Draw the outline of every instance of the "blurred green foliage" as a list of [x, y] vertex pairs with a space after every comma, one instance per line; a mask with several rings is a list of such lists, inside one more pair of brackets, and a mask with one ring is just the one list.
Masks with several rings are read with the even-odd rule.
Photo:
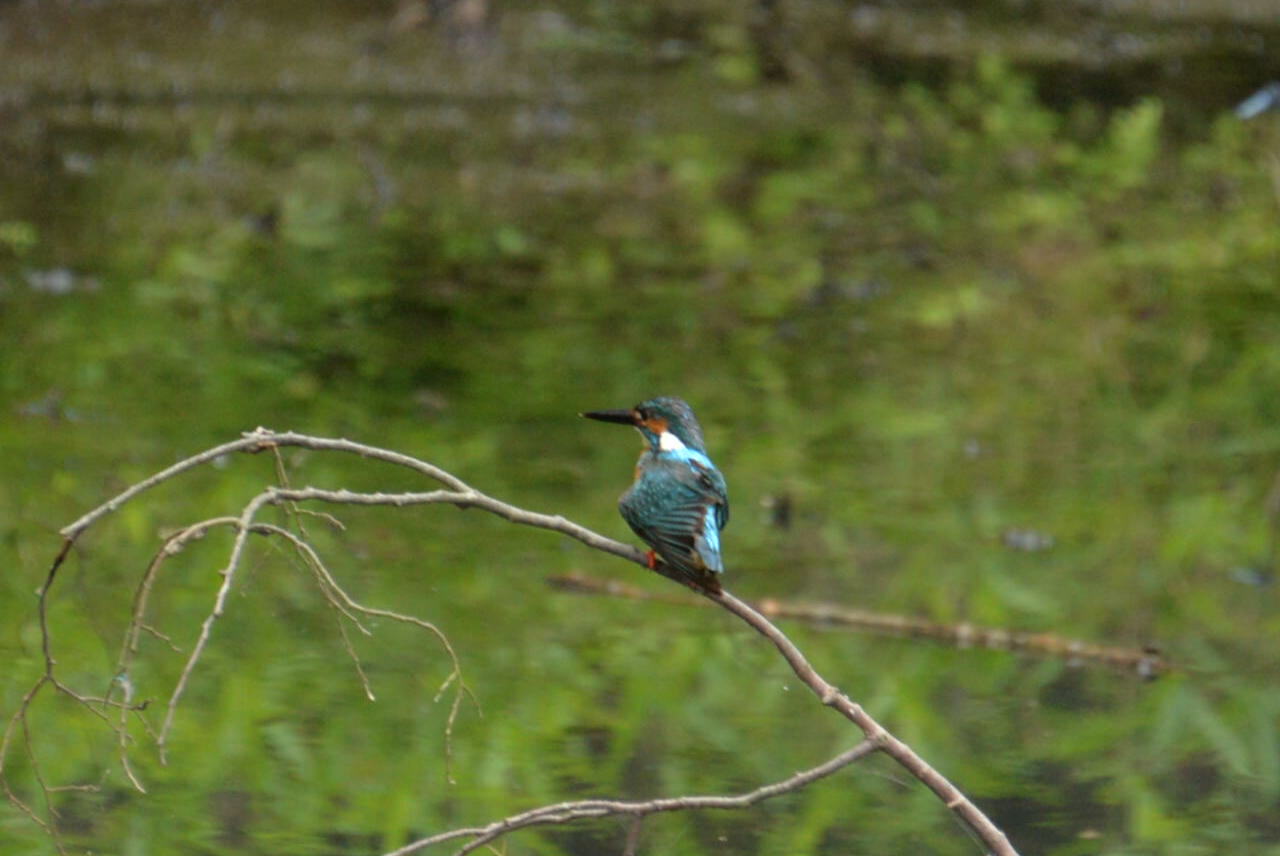
[[[1055, 662], [787, 627], [818, 667], [970, 794], [1026, 853], [1280, 853], [1280, 749], [1273, 490], [1280, 444], [1280, 252], [1274, 158], [1280, 130], [1222, 118], [1177, 136], [1156, 97], [1118, 109], [1045, 107], [1030, 80], [992, 55], [940, 85], [804, 78], [768, 86], [747, 22], [724, 10], [709, 17], [591, 3], [509, 60], [533, 83], [522, 97], [401, 104], [202, 102], [55, 107], [0, 134], [0, 368], [3, 556], [3, 710], [12, 711], [42, 663], [31, 595], [57, 546], [56, 528], [170, 461], [260, 425], [354, 438], [421, 456], [503, 498], [623, 537], [613, 503], [629, 476], [634, 442], [574, 415], [667, 392], [693, 401], [734, 498], [727, 584], [742, 595], [808, 599], [1161, 649], [1184, 669], [1154, 684]], [[424, 615], [450, 635], [480, 708], [463, 703], [446, 778], [447, 660], [431, 638], [383, 621], [355, 641], [379, 701], [368, 703], [310, 573], [282, 549], [257, 543], [178, 717], [167, 767], [141, 741], [133, 756], [150, 794], [131, 792], [115, 764], [113, 738], [95, 718], [46, 692], [32, 711], [32, 745], [49, 783], [97, 782], [100, 791], [59, 793], [60, 824], [74, 845], [121, 853], [366, 853], [562, 798], [742, 792], [835, 754], [858, 736], [814, 703], [766, 645], [722, 616], [662, 605], [577, 599], [545, 589], [542, 576], [574, 569], [637, 580], [637, 570], [539, 533], [444, 508], [340, 512], [346, 532], [307, 525], [356, 598]], [[646, 822], [647, 853], [975, 852], [939, 804], [879, 758], [747, 814], [680, 814]], [[107, 687], [137, 579], [164, 531], [239, 509], [274, 474], [268, 459], [234, 460], [160, 488], [99, 524], [63, 571], [50, 614], [62, 676], [81, 687]], [[155, 594], [155, 624], [188, 651], [226, 563], [227, 536], [213, 534], [171, 561]], [[419, 481], [360, 460], [287, 453], [293, 483], [384, 490], [421, 488]], [[603, 822], [513, 837], [508, 853], [620, 852], [625, 826]], [[184, 659], [150, 638], [131, 681], [159, 707]], [[0, 812], [0, 843], [16, 852], [48, 848], [38, 829], [8, 808]], [[646, 38], [688, 38], [684, 59], [638, 71]], [[8, 773], [22, 799], [40, 804], [24, 750], [10, 748]], [[1019, 552], [1001, 540], [1011, 528], [1048, 533], [1051, 548]], [[559, 70], [592, 64], [594, 79], [567, 93]]]

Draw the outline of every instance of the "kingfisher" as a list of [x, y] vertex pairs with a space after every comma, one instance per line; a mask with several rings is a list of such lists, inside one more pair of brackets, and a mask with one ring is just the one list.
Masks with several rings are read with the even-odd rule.
[[591, 411], [579, 414], [587, 418], [636, 427], [646, 444], [637, 462], [634, 482], [619, 498], [620, 513], [632, 529], [650, 548], [647, 554], [649, 568], [698, 590], [720, 593], [719, 575], [724, 571], [719, 535], [728, 522], [729, 509], [725, 479], [707, 454], [702, 432], [690, 406], [679, 397], [652, 398], [630, 409]]

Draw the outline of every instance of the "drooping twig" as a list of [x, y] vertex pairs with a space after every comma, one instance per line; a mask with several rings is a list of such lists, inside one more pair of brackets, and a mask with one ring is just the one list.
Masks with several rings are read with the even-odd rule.
[[[37, 696], [48, 686], [72, 699], [88, 712], [104, 721], [116, 734], [121, 770], [138, 792], [146, 791], [130, 765], [128, 715], [133, 712], [159, 750], [161, 761], [177, 705], [208, 642], [213, 623], [222, 613], [249, 534], [280, 536], [290, 543], [312, 570], [327, 601], [342, 617], [368, 633], [355, 614], [360, 613], [415, 625], [434, 634], [447, 652], [453, 667], [441, 690], [452, 685], [455, 693], [446, 724], [446, 769], [451, 759], [450, 739], [463, 695], [475, 699], [461, 675], [459, 660], [446, 636], [434, 625], [416, 617], [360, 605], [346, 594], [305, 539], [279, 526], [253, 521], [259, 508], [279, 502], [269, 491], [250, 502], [237, 516], [216, 518], [190, 525], [167, 538], [137, 585], [130, 622], [122, 642], [117, 671], [102, 698], [82, 694], [60, 680], [48, 618], [48, 600], [59, 571], [78, 539], [88, 528], [149, 489], [233, 452], [257, 452], [292, 445], [351, 452], [409, 467], [452, 487], [462, 483], [441, 469], [407, 456], [346, 441], [256, 430], [237, 440], [189, 457], [136, 484], [86, 514], [62, 530], [63, 542], [36, 596], [44, 666], [43, 673], [28, 690], [0, 736], [0, 781], [7, 800], [48, 832], [59, 852], [65, 852], [55, 824], [56, 812], [50, 798], [56, 791], [97, 788], [92, 785], [54, 786], [45, 781], [29, 735], [29, 711]], [[134, 703], [129, 671], [143, 632], [164, 640], [173, 651], [180, 652], [168, 636], [146, 622], [148, 601], [163, 562], [219, 526], [232, 528], [237, 535], [213, 606], [169, 700], [163, 725], [156, 731], [142, 714], [148, 702]], [[45, 820], [13, 790], [5, 770], [16, 731], [21, 731], [29, 765], [45, 804]], [[354, 660], [367, 695], [372, 693], [349, 639], [345, 647]], [[287, 507], [290, 517], [304, 533], [299, 517], [310, 512]], [[119, 712], [119, 722], [109, 720], [107, 708]], [[324, 514], [317, 516], [342, 528], [334, 518]]]
[[[851, 609], [834, 604], [792, 602], [768, 598], [751, 603], [753, 607], [771, 620], [788, 619], [826, 627], [845, 628], [887, 635], [931, 639], [957, 646], [1016, 651], [1064, 659], [1073, 662], [1091, 662], [1131, 672], [1146, 680], [1168, 673], [1173, 668], [1157, 650], [1098, 645], [1046, 633], [1030, 633], [963, 624], [944, 624], [913, 617]], [[549, 576], [546, 581], [552, 586], [569, 592], [612, 596], [635, 600], [650, 600], [702, 607], [710, 604], [702, 597], [653, 591], [618, 581], [575, 574]]]

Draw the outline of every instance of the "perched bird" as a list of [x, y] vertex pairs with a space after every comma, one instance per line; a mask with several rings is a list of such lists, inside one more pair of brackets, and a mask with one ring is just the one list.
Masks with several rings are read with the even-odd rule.
[[721, 590], [717, 576], [724, 571], [719, 534], [728, 522], [729, 510], [725, 479], [707, 455], [701, 429], [689, 405], [677, 397], [659, 397], [644, 402], [631, 409], [582, 412], [583, 417], [636, 427], [646, 443], [637, 463], [634, 482], [619, 500], [620, 513], [636, 534], [649, 546], [649, 567], [694, 588], [717, 593]]

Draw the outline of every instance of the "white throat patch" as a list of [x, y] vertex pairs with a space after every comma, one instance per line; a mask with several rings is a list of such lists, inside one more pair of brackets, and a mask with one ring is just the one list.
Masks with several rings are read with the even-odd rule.
[[688, 447], [675, 435], [669, 431], [663, 431], [659, 436], [659, 449], [662, 451], [672, 452], [685, 450]]

